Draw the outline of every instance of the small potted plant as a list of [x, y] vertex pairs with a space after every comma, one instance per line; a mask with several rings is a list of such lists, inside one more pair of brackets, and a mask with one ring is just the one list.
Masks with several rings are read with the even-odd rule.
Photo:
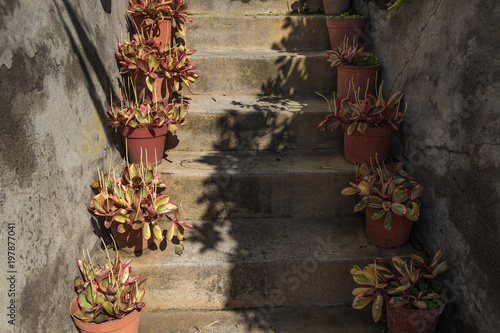
[[115, 54], [120, 66], [120, 74], [127, 74], [134, 81], [134, 85], [139, 94], [149, 95], [152, 101], [160, 101], [171, 102], [173, 98], [172, 92], [181, 90], [181, 84], [185, 85], [192, 94], [191, 85], [200, 75], [193, 71], [198, 67], [192, 64], [188, 56], [194, 53], [195, 49], [186, 49], [183, 45], [170, 47], [170, 44], [161, 45], [157, 43], [151, 38], [147, 39], [139, 34], [135, 34], [131, 41], [118, 42], [118, 50]]
[[413, 332], [430, 333], [434, 332], [440, 315], [444, 309], [447, 299], [441, 282], [437, 279], [437, 275], [447, 271], [449, 266], [448, 261], [441, 261], [442, 255], [442, 250], [438, 250], [430, 262], [419, 256], [414, 254], [404, 259], [395, 255], [390, 263], [380, 258], [372, 258], [372, 263], [362, 268], [356, 265], [350, 271], [355, 282], [362, 286], [354, 289], [352, 293], [355, 297], [352, 306], [356, 309], [361, 309], [372, 303], [372, 315], [375, 322], [380, 320], [384, 303], [387, 303], [388, 333]]
[[365, 164], [356, 166], [356, 181], [350, 183], [350, 187], [343, 189], [342, 195], [352, 195], [356, 194], [361, 198], [354, 208], [354, 212], [366, 211], [366, 235], [371, 242], [381, 247], [400, 247], [407, 243], [413, 223], [418, 220], [420, 209], [420, 197], [423, 192], [423, 185], [416, 182], [413, 176], [408, 175], [402, 168], [403, 162], [398, 162], [390, 173], [385, 166], [376, 165], [376, 167]]
[[377, 157], [377, 160], [381, 162], [387, 160], [393, 133], [399, 128], [399, 124], [403, 121], [405, 112], [401, 110], [401, 101], [404, 95], [402, 91], [396, 92], [387, 99], [382, 98], [382, 83], [376, 96], [367, 94], [361, 99], [357, 92], [353, 101], [348, 98], [342, 98], [337, 96], [334, 101], [334, 110], [332, 111], [330, 103], [326, 97], [320, 94], [327, 102], [330, 113], [319, 123], [318, 128], [321, 131], [332, 132], [340, 126], [344, 129], [344, 155], [346, 160], [352, 163], [369, 163]]
[[181, 36], [185, 36], [185, 25], [192, 22], [191, 18], [186, 14], [187, 4], [182, 0], [129, 0], [129, 6], [127, 10], [132, 16], [137, 33], [139, 33], [147, 38], [153, 38], [156, 43], [164, 45], [167, 44], [172, 44], [172, 20], [177, 31]]
[[99, 180], [93, 180], [90, 185], [99, 192], [90, 202], [89, 210], [98, 216], [104, 217], [104, 226], [111, 229], [113, 235], [116, 240], [118, 248], [126, 252], [140, 252], [150, 246], [155, 238], [159, 241], [163, 240], [162, 230], [158, 223], [162, 220], [171, 221], [167, 231], [167, 240], [171, 241], [175, 234], [179, 240], [183, 239], [185, 228], [190, 229], [194, 228], [190, 223], [180, 220], [179, 208], [171, 202], [169, 196], [165, 194], [160, 194], [166, 187], [155, 173], [152, 163], [140, 164], [142, 165], [130, 164], [125, 166], [120, 177], [116, 178], [109, 173], [99, 174]]
[[351, 3], [351, 0], [323, 0], [323, 5], [324, 13], [327, 15], [338, 15], [340, 14], [348, 11]]
[[86, 262], [82, 260], [77, 261], [81, 276], [75, 279], [74, 285], [77, 296], [72, 301], [70, 305], [70, 312], [76, 326], [83, 332], [138, 332], [140, 316], [140, 312], [145, 306], [143, 300], [145, 293], [144, 287], [146, 279], [141, 280], [140, 275], [132, 276], [132, 270], [129, 265], [131, 261], [124, 263], [117, 257], [112, 265], [108, 252], [108, 261], [103, 268], [93, 265], [91, 261]]
[[186, 116], [189, 109], [189, 104], [172, 102], [167, 104], [163, 102], [152, 102], [147, 96], [145, 100], [136, 95], [132, 98], [122, 90], [122, 98], [114, 97], [108, 111], [107, 123], [113, 127], [117, 127], [125, 143], [127, 152], [128, 159], [133, 163], [152, 163], [161, 164], [165, 145], [166, 134], [170, 133], [176, 135], [178, 126], [183, 125], [187, 122]]
[[326, 22], [328, 30], [331, 48], [333, 50], [342, 46], [345, 41], [360, 41], [364, 36], [364, 31], [368, 18], [365, 16], [348, 12], [346, 12], [339, 15], [330, 15], [326, 16]]
[[333, 51], [328, 51], [329, 58], [328, 61], [331, 62], [331, 67], [337, 67], [337, 94], [341, 99], [346, 98], [354, 100], [355, 93], [362, 94], [375, 94], [377, 83], [378, 72], [380, 68], [380, 63], [378, 59], [374, 54], [364, 51], [364, 48], [354, 43], [351, 47], [346, 39], [342, 47], [338, 47]]

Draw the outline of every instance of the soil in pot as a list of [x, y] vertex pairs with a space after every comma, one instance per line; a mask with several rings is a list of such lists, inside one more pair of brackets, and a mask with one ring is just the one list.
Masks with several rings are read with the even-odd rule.
[[172, 24], [171, 17], [166, 17], [152, 25], [146, 27], [145, 22], [146, 16], [137, 14], [132, 16], [135, 26], [133, 31], [140, 31], [142, 35], [146, 38], [153, 38], [157, 44], [161, 43], [163, 45], [167, 44], [171, 44], [171, 30]]
[[354, 93], [355, 91], [359, 92], [359, 98], [363, 99], [366, 94], [370, 94], [375, 95], [375, 88], [377, 84], [378, 71], [380, 70], [380, 64], [376, 65], [370, 66], [337, 66], [337, 94], [341, 99], [348, 98], [354, 101]]
[[127, 153], [129, 162], [138, 164], [142, 162], [144, 165], [147, 161], [154, 165], [162, 163], [167, 131], [167, 126], [163, 126], [158, 128], [141, 128], [119, 127], [119, 131], [124, 141], [127, 148]]
[[[371, 213], [368, 208], [366, 211], [366, 235], [370, 242], [378, 246], [386, 248], [396, 248], [405, 245], [408, 241], [412, 229], [413, 221], [410, 220], [403, 216], [392, 214], [391, 230], [387, 230], [384, 225], [385, 217], [375, 220], [372, 217]], [[405, 332], [403, 331], [394, 331], [397, 332]]]
[[323, 0], [323, 8], [326, 15], [339, 15], [348, 11], [350, 6], [351, 0]]
[[79, 309], [77, 299], [77, 297], [75, 297], [70, 304], [69, 310], [75, 324], [81, 333], [92, 333], [96, 332], [107, 333], [136, 333], [139, 331], [140, 313], [139, 311], [135, 310], [128, 314], [124, 317], [120, 319], [101, 323], [98, 324], [94, 323], [83, 322], [75, 317], [74, 314]]
[[355, 129], [351, 135], [347, 135], [347, 129], [349, 125], [345, 124], [341, 124], [344, 131], [344, 156], [346, 160], [351, 163], [365, 163], [369, 164], [376, 161], [383, 162], [387, 160], [391, 144], [393, 133], [396, 131], [391, 127], [368, 127], [364, 133], [360, 133]]
[[439, 318], [445, 307], [445, 304], [436, 310], [424, 310], [410, 309], [403, 307], [397, 308], [387, 305], [387, 311], [388, 333], [394, 333], [414, 332], [423, 333], [432, 333], [435, 331]]
[[134, 229], [130, 228], [124, 233], [119, 233], [117, 229], [118, 225], [117, 223], [113, 222], [110, 228], [114, 239], [119, 250], [129, 253], [141, 253], [147, 249], [153, 244], [154, 240], [153, 235], [149, 240], [144, 239], [142, 233], [142, 229], [132, 230]]
[[348, 45], [352, 45], [352, 43], [363, 44], [364, 29], [366, 25], [368, 18], [366, 17], [362, 17], [358, 18], [326, 18], [327, 25], [332, 51], [338, 46], [342, 47], [344, 41], [347, 41]]

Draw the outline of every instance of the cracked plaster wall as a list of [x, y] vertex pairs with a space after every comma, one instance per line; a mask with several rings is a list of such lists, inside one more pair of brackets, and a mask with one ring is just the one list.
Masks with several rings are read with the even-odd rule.
[[370, 16], [370, 23], [365, 32], [370, 47], [381, 60], [385, 92], [403, 90], [408, 108], [404, 125], [393, 145], [396, 158], [404, 160], [425, 187], [420, 221], [415, 224], [412, 239], [431, 253], [442, 247], [452, 267], [445, 277], [449, 300], [446, 311], [440, 323], [441, 332], [497, 332], [500, 322], [496, 300], [500, 297], [500, 293], [495, 283], [500, 271], [500, 211], [498, 204], [500, 197], [500, 82], [500, 4], [497, 0], [462, 0], [450, 1], [436, 0], [406, 1], [394, 16], [389, 19], [386, 11], [380, 9], [375, 1], [356, 0], [355, 4], [359, 10]]
[[[92, 195], [88, 183], [97, 176], [96, 167], [106, 167], [111, 159], [111, 151], [116, 149], [118, 140], [103, 122], [111, 89], [116, 89], [119, 75], [114, 56], [117, 43], [127, 32], [125, 19], [126, 1], [96, 0], [81, 1], [61, 0], [38, 1], [28, 0], [0, 0], [0, 107], [0, 208], [1, 214], [0, 223], [0, 332], [68, 332], [74, 330], [68, 311], [69, 303], [74, 294], [72, 284], [77, 274], [76, 259], [81, 258], [83, 249], [93, 250], [99, 245], [86, 207]], [[7, 265], [7, 223], [15, 223], [15, 297], [8, 296]], [[7, 307], [12, 298], [16, 301], [15, 325], [8, 324]], [[116, 152], [112, 155], [115, 160], [121, 156]]]

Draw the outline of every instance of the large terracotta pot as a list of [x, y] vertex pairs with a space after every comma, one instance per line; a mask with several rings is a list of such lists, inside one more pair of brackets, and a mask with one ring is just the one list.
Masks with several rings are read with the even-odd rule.
[[150, 247], [154, 241], [153, 235], [149, 240], [144, 239], [142, 235], [142, 229], [134, 230], [130, 228], [124, 233], [119, 233], [117, 229], [118, 225], [117, 223], [113, 222], [110, 228], [114, 239], [119, 250], [129, 253], [138, 253], [142, 252]]
[[171, 17], [166, 17], [160, 20], [155, 24], [149, 26], [145, 26], [145, 22], [146, 16], [142, 15], [135, 14], [132, 15], [135, 26], [134, 29], [135, 30], [142, 33], [145, 38], [153, 38], [156, 43], [160, 43], [163, 45], [167, 44], [171, 44], [171, 32], [172, 22]]
[[332, 51], [338, 46], [342, 46], [345, 40], [349, 46], [354, 43], [359, 44], [361, 39], [364, 34], [364, 29], [368, 19], [367, 17], [363, 17], [359, 18], [326, 18], [326, 20]]
[[139, 331], [140, 313], [139, 311], [135, 310], [130, 313], [123, 318], [98, 324], [94, 323], [83, 322], [74, 316], [74, 313], [79, 310], [77, 299], [77, 297], [75, 297], [70, 304], [69, 310], [75, 324], [78, 328], [81, 333], [92, 333], [96, 332], [107, 333], [136, 333]]
[[134, 82], [136, 91], [138, 96], [142, 92], [144, 92], [144, 98], [148, 97], [154, 102], [162, 102], [167, 104], [171, 101], [173, 89], [173, 79], [168, 79], [164, 76], [160, 76], [154, 80], [153, 87], [153, 92], [148, 89], [146, 82], [146, 75], [134, 72], [129, 74]]
[[424, 310], [410, 309], [403, 307], [396, 308], [387, 304], [387, 313], [388, 333], [431, 333], [435, 331], [439, 318], [445, 307], [445, 304], [437, 309], [428, 311]]
[[347, 135], [347, 129], [349, 125], [345, 124], [341, 124], [344, 131], [344, 156], [347, 161], [353, 163], [369, 163], [378, 161], [381, 162], [386, 161], [388, 157], [393, 134], [396, 131], [391, 127], [368, 127], [364, 133], [360, 133], [355, 129], [351, 135]]
[[127, 148], [127, 153], [129, 162], [138, 164], [142, 162], [144, 165], [148, 161], [154, 165], [159, 164], [162, 162], [166, 136], [167, 132], [167, 126], [163, 126], [158, 128], [141, 128], [119, 127], [119, 131], [124, 141]]
[[324, 11], [326, 15], [339, 15], [348, 11], [350, 6], [351, 0], [323, 0], [323, 5]]
[[379, 65], [369, 66], [337, 66], [337, 94], [340, 99], [347, 98], [354, 100], [354, 91], [359, 91], [359, 98], [363, 99], [366, 93], [375, 95], [375, 88], [377, 85], [377, 78], [380, 67], [380, 63]]
[[[413, 222], [404, 216], [392, 214], [391, 230], [387, 230], [384, 225], [385, 217], [375, 220], [374, 220], [368, 207], [366, 210], [366, 237], [375, 245], [386, 248], [396, 248], [405, 245], [408, 241], [412, 228]], [[403, 331], [394, 331], [397, 332], [405, 332]]]

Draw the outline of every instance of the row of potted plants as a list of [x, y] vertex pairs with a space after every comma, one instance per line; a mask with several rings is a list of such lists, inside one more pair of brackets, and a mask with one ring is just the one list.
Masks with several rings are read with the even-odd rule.
[[[359, 199], [353, 212], [365, 212], [366, 236], [371, 243], [385, 248], [399, 248], [407, 243], [414, 223], [419, 217], [423, 187], [413, 176], [403, 170], [403, 163], [396, 163], [390, 172], [383, 163], [388, 157], [393, 134], [403, 122], [406, 110], [402, 103], [404, 93], [399, 90], [386, 99], [382, 94], [383, 85], [378, 86], [377, 82], [380, 63], [377, 57], [359, 45], [368, 18], [349, 12], [350, 0], [333, 1], [323, 0], [332, 50], [327, 51], [331, 65], [337, 71], [337, 88], [331, 104], [329, 99], [320, 94], [326, 100], [330, 113], [318, 124], [318, 130], [330, 133], [341, 127], [344, 133], [344, 157], [348, 162], [355, 163], [356, 179], [342, 191], [342, 195], [357, 195]], [[356, 265], [351, 270], [354, 281], [362, 286], [353, 290], [353, 308], [361, 309], [372, 303], [372, 315], [375, 322], [379, 321], [386, 303], [388, 333], [407, 332], [433, 333], [446, 303], [446, 294], [436, 276], [448, 270], [448, 263], [441, 260], [443, 250], [439, 250], [430, 262], [415, 254], [405, 258], [396, 256], [389, 262], [380, 258], [372, 258], [372, 263], [362, 268]], [[405, 0], [378, 0], [379, 4], [390, 11], [389, 18]]]
[[[105, 173], [99, 171], [99, 178], [90, 183], [96, 194], [91, 200], [88, 208], [106, 228], [110, 228], [116, 251], [116, 258], [113, 263], [108, 253], [108, 262], [102, 267], [93, 264], [90, 259], [77, 261], [81, 275], [75, 279], [74, 287], [77, 295], [70, 304], [70, 312], [80, 332], [138, 332], [140, 312], [145, 305], [144, 300], [146, 279], [141, 279], [139, 275], [133, 276], [129, 261], [124, 263], [119, 259], [118, 250], [138, 254], [152, 245], [155, 239], [161, 241], [165, 238], [170, 242], [174, 238], [183, 241], [185, 229], [193, 229], [192, 225], [180, 219], [179, 207], [170, 201], [169, 195], [163, 193], [166, 187], [156, 172], [156, 166], [162, 162], [166, 134], [176, 134], [179, 126], [186, 124], [189, 105], [183, 101], [182, 87], [192, 92], [191, 84], [199, 77], [189, 58], [196, 51], [186, 48], [183, 42], [173, 38], [173, 31], [180, 36], [185, 36], [185, 25], [192, 21], [186, 13], [187, 5], [181, 0], [129, 0], [128, 12], [132, 17], [134, 33], [129, 41], [118, 42], [116, 57], [120, 71], [124, 76], [120, 96], [112, 96], [106, 120], [109, 125], [118, 129], [124, 139], [126, 150], [126, 164], [117, 176], [113, 169]], [[167, 223], [166, 234], [162, 228], [163, 223]]]

